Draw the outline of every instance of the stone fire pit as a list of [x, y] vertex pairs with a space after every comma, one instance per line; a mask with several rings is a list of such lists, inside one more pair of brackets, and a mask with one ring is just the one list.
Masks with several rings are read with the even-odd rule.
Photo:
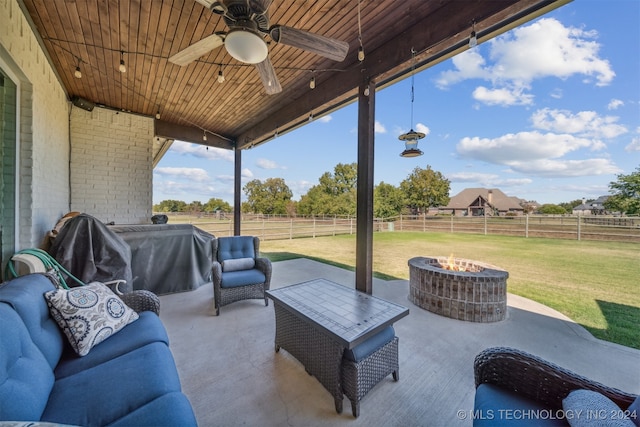
[[[417, 306], [437, 314], [460, 320], [485, 323], [503, 320], [506, 315], [506, 296], [508, 272], [491, 265], [466, 259], [441, 257], [416, 257], [409, 260], [410, 283], [409, 300]], [[461, 271], [448, 270], [444, 267], [451, 264], [453, 268]]]

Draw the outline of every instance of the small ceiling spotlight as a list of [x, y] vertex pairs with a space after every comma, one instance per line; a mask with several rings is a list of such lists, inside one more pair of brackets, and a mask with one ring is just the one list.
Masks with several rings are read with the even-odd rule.
[[80, 58], [77, 58], [77, 65], [74, 72], [74, 76], [75, 78], [80, 79], [82, 78], [82, 73], [80, 67], [80, 62], [81, 62]]
[[158, 110], [155, 115], [155, 118], [158, 120], [160, 120], [161, 116], [160, 111]]
[[124, 51], [120, 51], [121, 55], [120, 63], [118, 69], [120, 73], [124, 73], [127, 71], [124, 59]]
[[477, 35], [475, 29], [475, 19], [472, 24], [472, 29], [469, 40], [469, 47], [471, 48], [475, 48], [473, 47], [477, 46]]
[[203, 130], [203, 141], [207, 141], [207, 137], [206, 132], [207, 131]]
[[218, 73], [217, 78], [217, 82], [221, 84], [225, 82], [225, 78], [221, 67]]
[[309, 84], [310, 89], [315, 89], [316, 85], [316, 83], [315, 76], [312, 76]]

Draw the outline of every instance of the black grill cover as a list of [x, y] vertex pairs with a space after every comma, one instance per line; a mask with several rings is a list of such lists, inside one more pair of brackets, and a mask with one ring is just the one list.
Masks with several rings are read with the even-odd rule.
[[[118, 288], [123, 292], [130, 292], [132, 288], [131, 249], [125, 241], [101, 222], [88, 214], [81, 214], [68, 221], [59, 232], [53, 242], [49, 252], [63, 267], [80, 280], [85, 283], [93, 281], [105, 282], [113, 280], [126, 280], [127, 284]], [[68, 286], [77, 286], [73, 280], [67, 280]]]

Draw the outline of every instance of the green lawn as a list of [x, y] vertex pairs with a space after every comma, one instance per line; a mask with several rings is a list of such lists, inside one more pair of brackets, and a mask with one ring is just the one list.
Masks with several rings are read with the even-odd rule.
[[[509, 271], [508, 292], [532, 299], [562, 312], [601, 339], [640, 349], [640, 245], [636, 243], [585, 241], [437, 233], [374, 233], [373, 263], [375, 276], [385, 279], [397, 278], [408, 279], [408, 259], [417, 256], [450, 256], [472, 259], [495, 265]], [[355, 235], [268, 241], [261, 241], [261, 252], [273, 261], [297, 257], [305, 257], [351, 269], [355, 266]]]

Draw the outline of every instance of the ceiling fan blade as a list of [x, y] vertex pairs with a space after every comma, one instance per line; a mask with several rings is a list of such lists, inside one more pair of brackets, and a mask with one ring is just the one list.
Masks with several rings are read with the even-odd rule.
[[281, 92], [282, 90], [281, 86], [276, 75], [275, 70], [268, 56], [265, 60], [259, 63], [255, 64], [256, 68], [258, 71], [264, 87], [268, 95], [276, 94]]
[[224, 42], [223, 38], [217, 34], [213, 34], [193, 44], [179, 52], [169, 58], [169, 62], [181, 66], [187, 65], [197, 59], [211, 51], [221, 46]]
[[269, 8], [272, 2], [272, 0], [249, 0], [249, 5], [252, 11], [257, 14], [261, 15], [268, 11]]
[[335, 39], [315, 34], [289, 27], [276, 25], [270, 29], [270, 36], [274, 41], [315, 53], [330, 59], [340, 62], [344, 60], [349, 49], [348, 43]]

